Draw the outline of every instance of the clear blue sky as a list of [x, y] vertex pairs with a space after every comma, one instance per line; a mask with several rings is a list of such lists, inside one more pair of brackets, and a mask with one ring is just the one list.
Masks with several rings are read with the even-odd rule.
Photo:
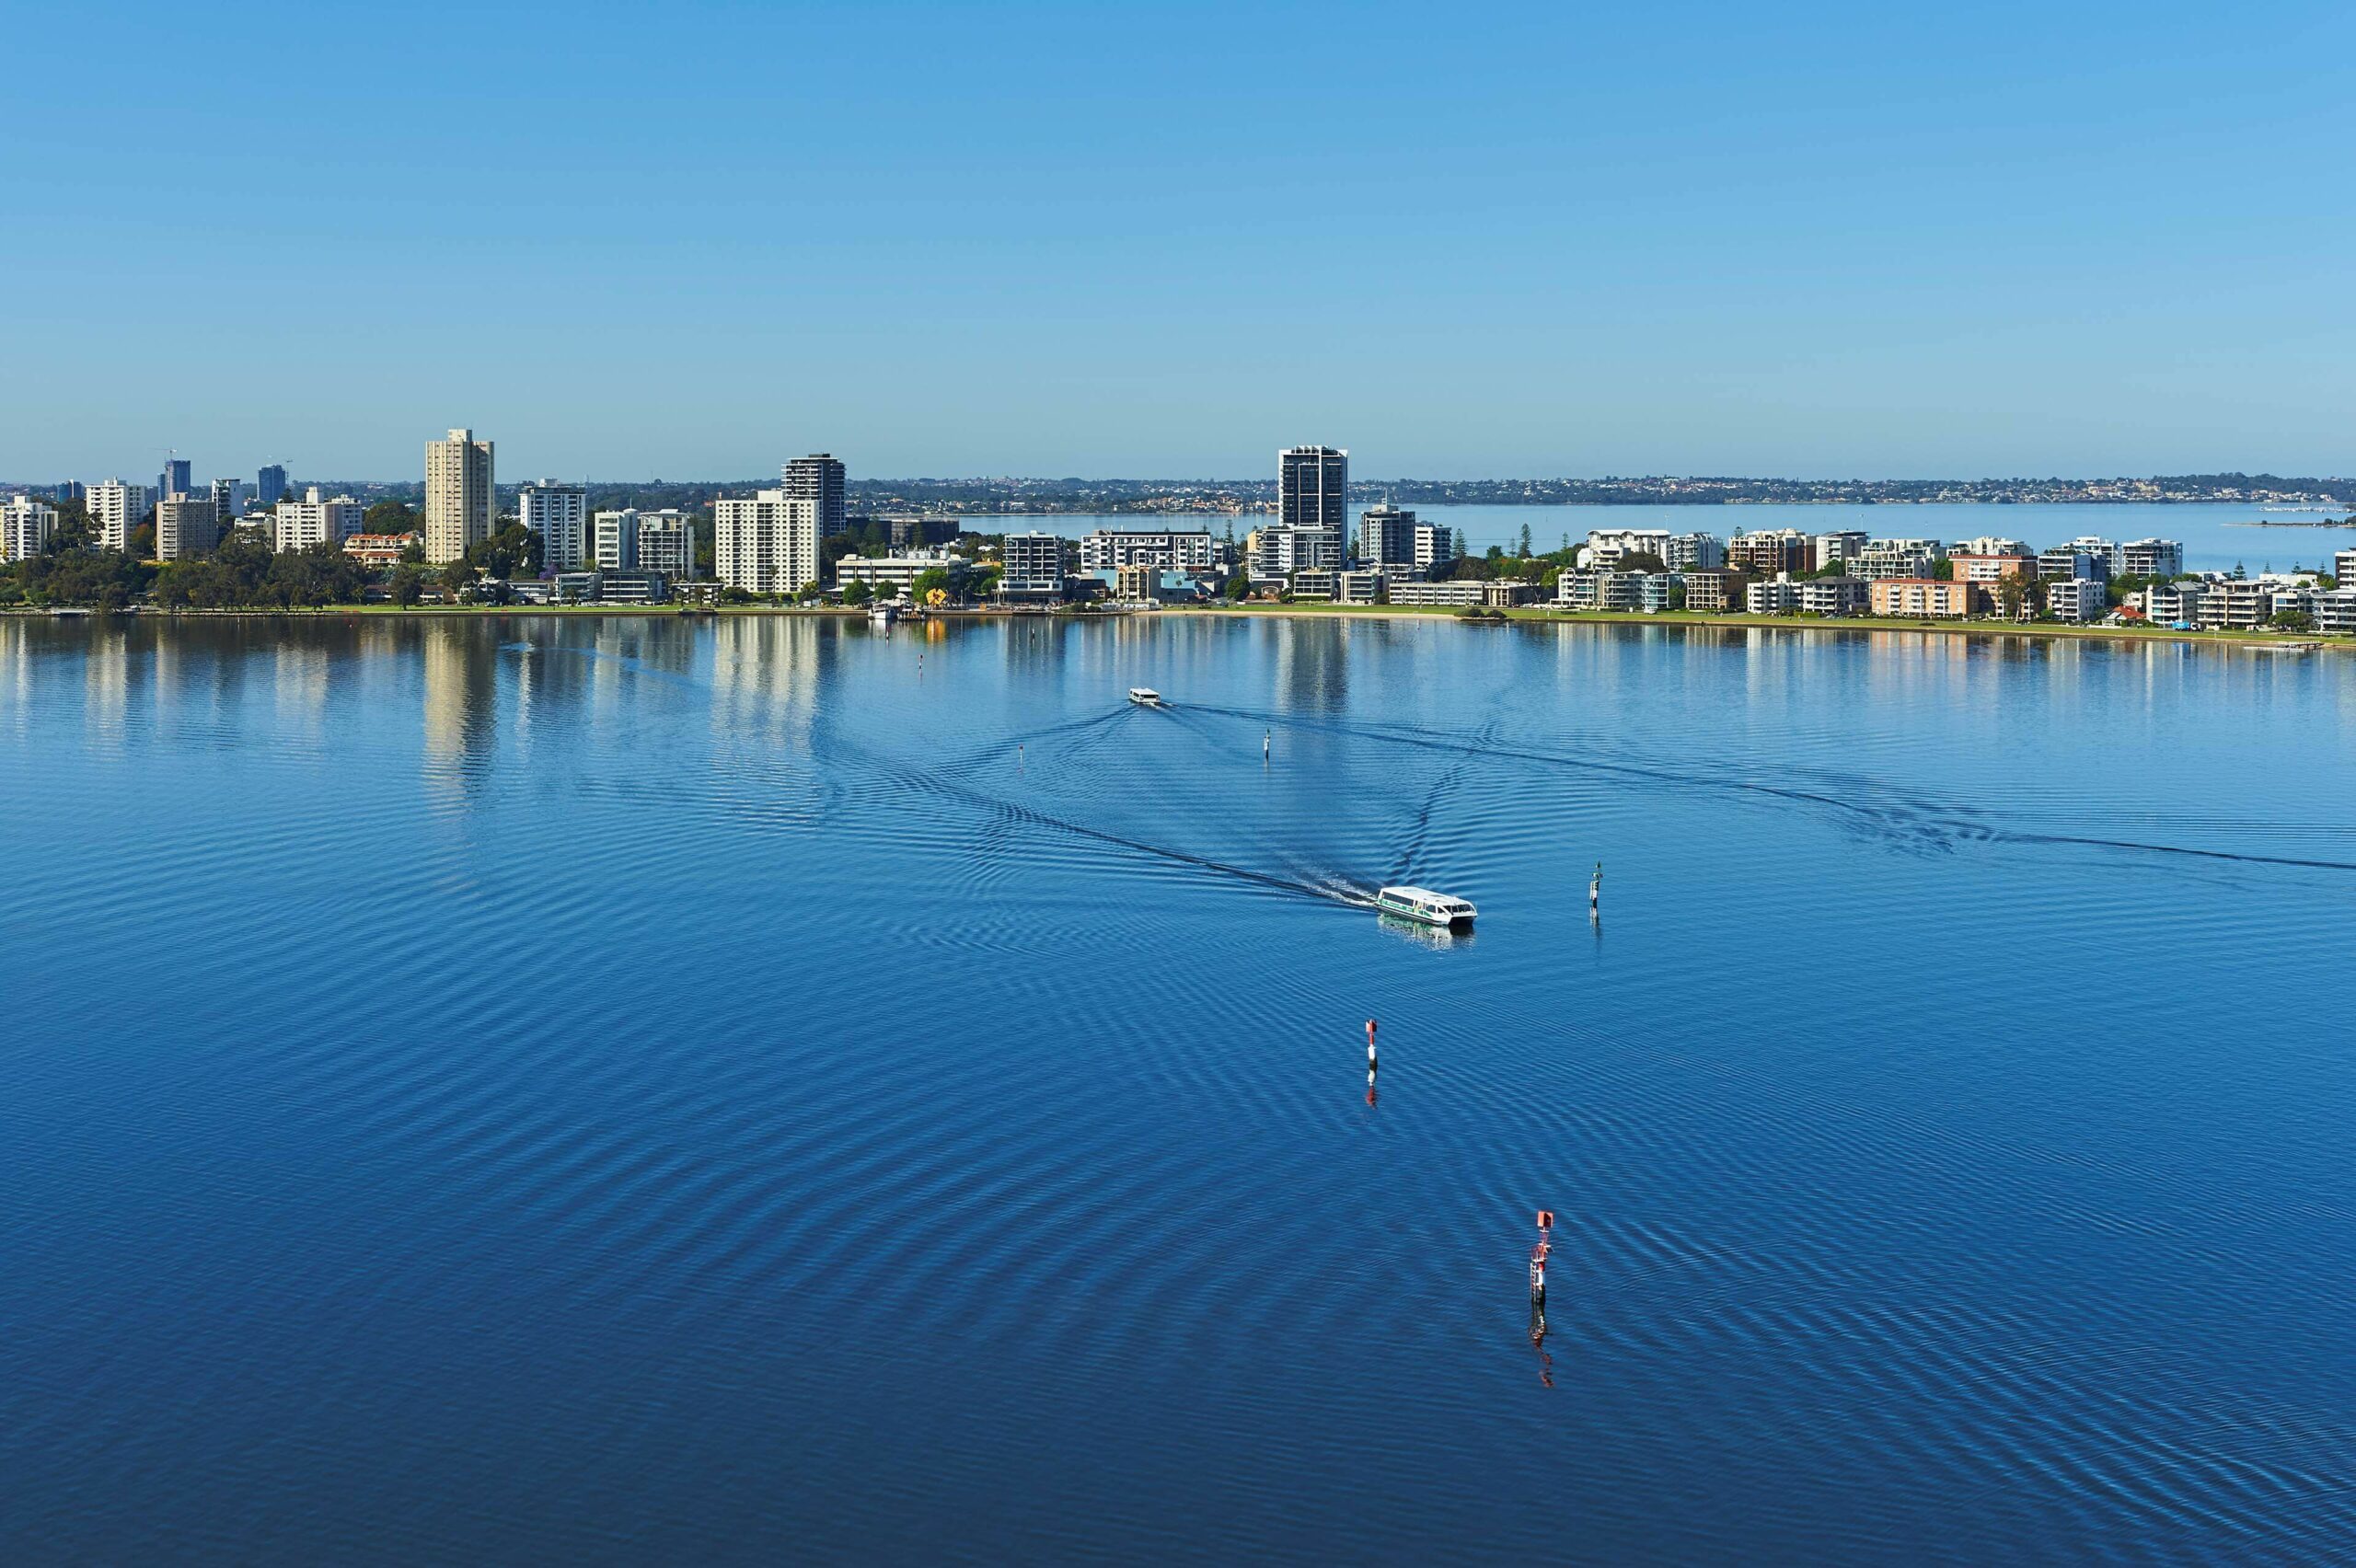
[[2356, 6], [2335, 4], [1712, 5], [1600, 6], [6, 6], [0, 195], [14, 222], [0, 258], [0, 478], [150, 474], [175, 445], [207, 477], [283, 457], [300, 476], [413, 477], [426, 438], [461, 423], [498, 441], [501, 476], [737, 477], [826, 447], [861, 475], [1257, 476], [1294, 440], [1347, 444], [1365, 478], [1671, 472], [1889, 476], [2244, 469], [2356, 472], [2356, 223], [2349, 199], [2356, 156]]

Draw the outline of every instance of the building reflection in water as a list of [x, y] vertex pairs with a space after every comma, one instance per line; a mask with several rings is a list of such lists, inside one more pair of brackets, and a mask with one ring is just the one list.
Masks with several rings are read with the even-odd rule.
[[712, 640], [711, 717], [714, 732], [760, 738], [772, 745], [806, 755], [823, 671], [832, 660], [834, 627], [814, 617], [725, 616], [709, 624]]
[[479, 621], [439, 619], [420, 628], [422, 686], [424, 775], [430, 790], [445, 799], [471, 793], [490, 768], [496, 742], [496, 694], [501, 644], [495, 628]]

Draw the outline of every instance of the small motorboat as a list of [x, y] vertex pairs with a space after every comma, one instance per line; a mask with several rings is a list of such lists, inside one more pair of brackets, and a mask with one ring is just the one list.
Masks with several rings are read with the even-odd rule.
[[1380, 889], [1375, 905], [1381, 913], [1443, 928], [1469, 927], [1476, 917], [1476, 908], [1469, 901], [1415, 886], [1390, 886]]
[[1161, 694], [1153, 688], [1139, 686], [1130, 688], [1127, 693], [1128, 700], [1134, 704], [1148, 707], [1160, 707], [1164, 704]]

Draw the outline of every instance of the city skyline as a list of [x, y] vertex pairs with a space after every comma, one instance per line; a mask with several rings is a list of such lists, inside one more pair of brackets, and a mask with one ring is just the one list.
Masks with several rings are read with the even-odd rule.
[[[2353, 220], [2327, 202], [2351, 149], [2331, 66], [2356, 40], [2356, 17], [2316, 3], [2178, 16], [2084, 1], [2012, 17], [1701, 6], [1611, 14], [1506, 6], [1444, 24], [1404, 8], [1297, 7], [1286, 23], [1320, 41], [1310, 74], [1250, 8], [875, 9], [672, 7], [654, 18], [524, 6], [466, 16], [467, 48], [447, 50], [440, 13], [322, 16], [250, 5], [206, 16], [203, 43], [233, 69], [218, 93], [189, 95], [175, 53], [143, 46], [178, 15], [121, 4], [12, 19], [12, 157], [0, 164], [0, 197], [20, 213], [202, 213], [203, 245], [25, 245], [11, 251], [12, 376], [0, 385], [0, 473], [153, 476], [161, 446], [220, 454], [224, 472], [288, 458], [309, 475], [404, 475], [416, 440], [455, 423], [494, 432], [536, 471], [579, 475], [626, 453], [641, 474], [758, 474], [785, 431], [813, 432], [866, 473], [1256, 473], [1268, 430], [1346, 431], [1369, 477], [1659, 473], [1857, 475], [2346, 471], [2356, 317], [2338, 273]], [[655, 131], [514, 90], [551, 70], [582, 83], [696, 80], [700, 109]], [[175, 378], [132, 375], [159, 340], [223, 371], [236, 395], [196, 403]], [[655, 413], [609, 393], [626, 379], [664, 387]], [[768, 90], [782, 57], [803, 63], [794, 94]], [[299, 362], [334, 374], [271, 377], [260, 368]]]

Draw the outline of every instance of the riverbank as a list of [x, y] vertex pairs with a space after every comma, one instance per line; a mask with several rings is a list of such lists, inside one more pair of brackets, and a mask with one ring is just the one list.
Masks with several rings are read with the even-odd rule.
[[[1490, 626], [1517, 623], [1624, 625], [1756, 628], [1785, 631], [1858, 630], [2009, 639], [2065, 639], [2210, 643], [2248, 647], [2298, 646], [2356, 651], [2356, 640], [2280, 631], [2210, 631], [2047, 623], [2010, 623], [1860, 617], [1838, 617], [1686, 612], [1562, 612], [1549, 608], [1525, 607], [1505, 611], [1506, 621], [1466, 622]], [[1295, 604], [1220, 605], [1163, 610], [1160, 614], [1187, 616], [1253, 616], [1277, 617], [1459, 617], [1455, 607]]]
[[[2356, 651], [2356, 640], [2275, 630], [2218, 631], [2061, 624], [1667, 612], [1562, 612], [1541, 606], [1503, 611], [1503, 619], [1469, 620], [1456, 607], [1297, 603], [1172, 606], [1150, 612], [1065, 612], [1049, 618], [1087, 622], [1163, 617], [1442, 619], [1482, 628], [1515, 624], [1578, 624], [1806, 631], [1866, 631], [1992, 639], [2205, 643], [2263, 650]], [[866, 610], [849, 606], [749, 605], [684, 610], [676, 605], [459, 605], [398, 606], [373, 604], [313, 607], [110, 611], [73, 608], [63, 611], [18, 605], [0, 608], [0, 616], [54, 618], [114, 616], [167, 619], [398, 617], [477, 618], [508, 617], [713, 618], [756, 617], [864, 619]], [[970, 606], [930, 611], [931, 619], [981, 621], [1036, 617], [1038, 613]]]

